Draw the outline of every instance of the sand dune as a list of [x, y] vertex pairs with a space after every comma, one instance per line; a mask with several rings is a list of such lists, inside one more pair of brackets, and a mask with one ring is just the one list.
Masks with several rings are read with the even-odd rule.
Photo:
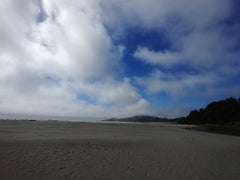
[[0, 179], [105, 179], [132, 179], [220, 179], [239, 179], [240, 175], [240, 137], [222, 135], [191, 131], [184, 129], [184, 126], [163, 123], [145, 124], [111, 123], [89, 123], [42, 121], [10, 121], [0, 120]]

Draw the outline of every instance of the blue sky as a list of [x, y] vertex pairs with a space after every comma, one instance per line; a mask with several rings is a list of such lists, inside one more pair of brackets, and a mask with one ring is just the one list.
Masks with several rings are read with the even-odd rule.
[[236, 0], [205, 0], [201, 1], [183, 0], [147, 0], [116, 0], [112, 1], [102, 0], [61, 0], [57, 1], [41, 0], [26, 0], [23, 4], [16, 0], [9, 1], [5, 0], [0, 3], [0, 21], [1, 25], [0, 34], [0, 113], [47, 115], [90, 117], [123, 117], [142, 114], [155, 115], [163, 117], [174, 117], [185, 116], [193, 109], [206, 106], [209, 102], [230, 97], [239, 97], [240, 83], [240, 2]]

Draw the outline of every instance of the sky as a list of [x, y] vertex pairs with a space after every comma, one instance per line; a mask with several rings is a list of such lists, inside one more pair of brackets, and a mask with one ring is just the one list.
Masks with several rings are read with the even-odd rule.
[[84, 0], [0, 0], [0, 113], [90, 117], [108, 118], [113, 117], [124, 117], [136, 115], [153, 115], [170, 118], [188, 115], [191, 110], [203, 107], [212, 101], [240, 96], [240, 0], [204, 0], [200, 1], [188, 0]]

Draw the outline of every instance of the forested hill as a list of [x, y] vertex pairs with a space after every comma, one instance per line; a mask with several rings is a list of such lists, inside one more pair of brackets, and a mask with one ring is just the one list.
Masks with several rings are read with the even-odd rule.
[[140, 122], [144, 123], [149, 122], [172, 122], [175, 120], [173, 119], [162, 118], [151, 116], [132, 116], [134, 117], [122, 118], [113, 118], [105, 120], [103, 121], [118, 122]]
[[206, 108], [202, 108], [199, 110], [194, 110], [190, 112], [188, 116], [184, 118], [180, 118], [179, 122], [181, 123], [194, 124], [208, 124], [206, 123], [214, 124], [218, 124], [229, 123], [233, 122], [240, 121], [240, 97], [238, 100], [232, 97], [227, 99], [219, 101], [213, 102], [207, 105]]

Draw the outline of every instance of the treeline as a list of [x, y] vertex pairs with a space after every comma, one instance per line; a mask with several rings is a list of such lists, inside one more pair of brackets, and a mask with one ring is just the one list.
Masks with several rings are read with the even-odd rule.
[[240, 121], [240, 97], [238, 100], [232, 97], [227, 99], [215, 102], [213, 102], [207, 105], [206, 108], [202, 108], [199, 110], [195, 110], [191, 111], [187, 117], [179, 118], [178, 121], [179, 123], [194, 124], [209, 124], [207, 123], [214, 124], [222, 124]]

